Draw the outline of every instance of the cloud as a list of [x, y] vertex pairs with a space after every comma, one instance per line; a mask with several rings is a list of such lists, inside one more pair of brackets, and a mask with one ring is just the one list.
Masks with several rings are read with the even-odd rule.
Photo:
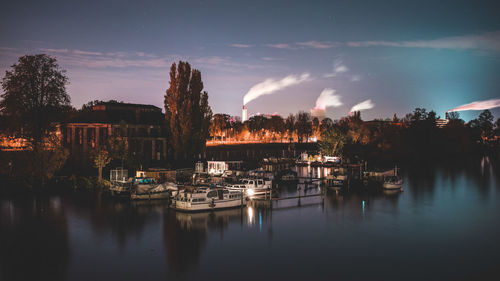
[[330, 88], [325, 88], [321, 93], [319, 97], [317, 98], [316, 103], [315, 109], [326, 109], [326, 107], [340, 107], [338, 106], [344, 105], [343, 104], [340, 99], [341, 98], [340, 96], [335, 94], [335, 90]]
[[350, 112], [361, 111], [371, 109], [375, 106], [374, 105], [371, 101], [371, 99], [369, 99], [357, 104], [351, 108]]
[[323, 75], [323, 77], [328, 78], [336, 77], [339, 74], [349, 71], [349, 69], [344, 65], [342, 60], [340, 59], [335, 59], [334, 63], [333, 64], [333, 68], [331, 73], [327, 73]]
[[449, 110], [447, 112], [459, 111], [478, 110], [483, 110], [495, 108], [500, 107], [500, 99], [492, 99], [490, 100], [480, 101], [476, 101], [471, 103], [462, 105]]
[[232, 44], [229, 46], [237, 48], [249, 48], [253, 47], [253, 45], [245, 44]]
[[377, 46], [398, 47], [421, 48], [451, 49], [471, 49], [495, 51], [500, 51], [500, 31], [491, 31], [476, 34], [472, 34], [461, 36], [453, 36], [430, 40], [399, 41], [360, 41], [346, 42], [347, 46], [354, 47], [366, 47]]
[[356, 82], [361, 80], [361, 75], [359, 75], [355, 74], [357, 75], [352, 75], [351, 78], [351, 82]]
[[261, 60], [268, 61], [279, 61], [284, 60], [283, 58], [279, 58], [267, 57], [261, 57]]
[[99, 56], [103, 54], [100, 52], [83, 51], [81, 51], [83, 50], [73, 50], [74, 55], [75, 54], [82, 55], [90, 55]]
[[50, 53], [67, 53], [70, 51], [67, 49], [55, 49], [47, 48], [43, 48], [39, 50]]
[[282, 43], [278, 44], [267, 44], [266, 46], [273, 48], [282, 49], [294, 49], [296, 48], [292, 46], [289, 44], [285, 44]]
[[300, 46], [318, 49], [326, 49], [338, 46], [339, 44], [338, 42], [334, 42], [324, 41], [323, 42], [317, 41], [308, 41], [306, 42], [297, 42], [296, 44]]
[[304, 73], [299, 76], [297, 75], [289, 75], [285, 77], [280, 80], [276, 80], [271, 78], [267, 79], [266, 80], [251, 87], [249, 91], [245, 95], [243, 101], [244, 106], [251, 101], [263, 95], [267, 95], [272, 94], [278, 91], [291, 86], [296, 85], [309, 80], [311, 74], [307, 73]]

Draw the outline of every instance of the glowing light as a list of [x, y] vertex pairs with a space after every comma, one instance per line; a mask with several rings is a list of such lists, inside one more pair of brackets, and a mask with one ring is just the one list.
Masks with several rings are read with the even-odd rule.
[[249, 196], [253, 196], [255, 193], [254, 189], [253, 189], [249, 188], [251, 189], [247, 189], [247, 193]]
[[253, 224], [254, 216], [254, 211], [253, 207], [248, 207], [247, 209], [248, 221], [251, 226]]

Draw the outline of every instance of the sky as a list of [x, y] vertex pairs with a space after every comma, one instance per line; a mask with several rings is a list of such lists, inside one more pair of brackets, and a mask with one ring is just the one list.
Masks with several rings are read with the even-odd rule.
[[[292, 0], [254, 1], [150, 1], [103, 0], [99, 1], [33, 1], [20, 0], [3, 3], [0, 12], [0, 78], [21, 55], [43, 53], [55, 56], [70, 80], [67, 90], [76, 108], [89, 101], [113, 99], [126, 102], [150, 104], [163, 108], [163, 97], [169, 82], [169, 68], [172, 63], [183, 60], [200, 70], [213, 112], [240, 116], [245, 94], [251, 90], [272, 91], [247, 102], [249, 114], [276, 113], [284, 115], [309, 110], [317, 105], [316, 101], [324, 90], [333, 91], [336, 101], [326, 108], [327, 116], [335, 120], [346, 115], [353, 106], [369, 99], [373, 107], [361, 113], [363, 119], [391, 118], [395, 112], [400, 118], [417, 107], [435, 110], [443, 118], [446, 110], [475, 101], [500, 98], [500, 4], [496, 1], [356, 1], [298, 1]], [[466, 120], [477, 117], [480, 111], [462, 111], [460, 116]], [[496, 118], [500, 117], [499, 108], [491, 110]]]

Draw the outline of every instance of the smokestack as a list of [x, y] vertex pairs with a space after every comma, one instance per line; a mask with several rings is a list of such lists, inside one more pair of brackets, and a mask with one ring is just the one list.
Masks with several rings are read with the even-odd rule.
[[247, 107], [244, 105], [243, 104], [242, 111], [242, 122], [245, 122], [248, 118], [247, 111]]

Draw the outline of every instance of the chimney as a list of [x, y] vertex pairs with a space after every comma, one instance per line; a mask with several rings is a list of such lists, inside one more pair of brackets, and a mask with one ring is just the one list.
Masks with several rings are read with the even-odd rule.
[[247, 107], [244, 105], [243, 104], [242, 111], [242, 122], [245, 122], [248, 118], [247, 111]]

